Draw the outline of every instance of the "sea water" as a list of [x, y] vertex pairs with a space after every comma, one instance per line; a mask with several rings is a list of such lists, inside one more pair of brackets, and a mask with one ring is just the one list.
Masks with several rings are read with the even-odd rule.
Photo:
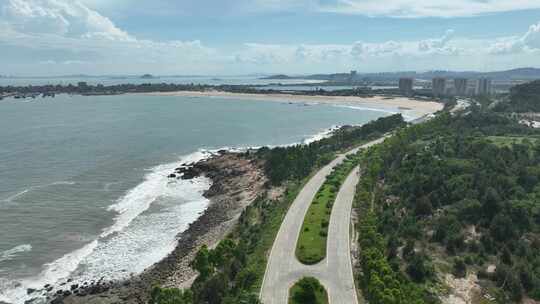
[[237, 148], [268, 145], [272, 146], [303, 142], [336, 125], [361, 124], [388, 114], [388, 108], [383, 111], [323, 105], [240, 100], [205, 97], [194, 98], [186, 97], [134, 95], [102, 96], [79, 96], [57, 95], [56, 98], [6, 99], [0, 101], [0, 301], [20, 303], [29, 298], [27, 288], [43, 288], [44, 283], [55, 284], [69, 277], [75, 280], [108, 279], [121, 279], [142, 271], [165, 256], [175, 248], [177, 234], [185, 230], [207, 207], [209, 201], [201, 195], [211, 184], [204, 176], [188, 181], [172, 181], [166, 177], [183, 163], [196, 161], [209, 156], [205, 151], [226, 147]]

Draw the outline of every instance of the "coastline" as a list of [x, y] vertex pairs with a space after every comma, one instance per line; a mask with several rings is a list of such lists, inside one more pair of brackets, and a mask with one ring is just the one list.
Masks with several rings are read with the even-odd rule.
[[377, 95], [368, 97], [352, 96], [334, 96], [312, 95], [281, 94], [271, 93], [260, 94], [248, 93], [235, 93], [214, 90], [210, 91], [186, 91], [164, 92], [140, 93], [133, 93], [138, 95], [159, 96], [180, 96], [197, 98], [198, 97], [211, 97], [229, 99], [237, 99], [246, 100], [284, 102], [289, 103], [310, 103], [358, 107], [363, 107], [367, 109], [380, 110], [378, 109], [409, 111], [415, 116], [419, 117], [437, 112], [443, 108], [443, 104], [435, 101], [428, 101], [405, 97], [394, 97]]
[[211, 201], [209, 205], [201, 216], [189, 226], [189, 228], [177, 236], [178, 243], [174, 250], [160, 261], [139, 274], [122, 281], [110, 282], [105, 279], [97, 282], [92, 282], [72, 290], [68, 282], [64, 285], [66, 289], [59, 293], [50, 294], [51, 303], [146, 303], [150, 294], [151, 288], [157, 284], [164, 287], [188, 288], [196, 277], [197, 273], [190, 268], [189, 264], [201, 246], [206, 245], [211, 248], [224, 238], [235, 224], [243, 209], [251, 203], [259, 195], [265, 191], [267, 180], [263, 173], [262, 163], [245, 156], [240, 152], [220, 151], [215, 155], [191, 165], [184, 175], [189, 179], [199, 176], [204, 176], [212, 180], [212, 185], [203, 195]]
[[[15, 293], [7, 293], [6, 302], [15, 303], [23, 303], [18, 299], [25, 300], [36, 299], [41, 296], [49, 296], [53, 298], [57, 297], [55, 292], [62, 290], [64, 295], [67, 291], [71, 292], [71, 285], [89, 283], [86, 285], [92, 285], [92, 280], [99, 281], [102, 285], [117, 286], [122, 283], [125, 279], [130, 277], [129, 273], [133, 273], [134, 279], [129, 282], [137, 282], [140, 273], [147, 268], [151, 268], [152, 264], [157, 263], [175, 248], [176, 244], [167, 247], [167, 252], [163, 252], [158, 258], [157, 254], [151, 264], [147, 263], [147, 259], [143, 260], [140, 254], [137, 259], [130, 259], [135, 261], [138, 259], [141, 263], [131, 264], [135, 267], [129, 267], [106, 268], [111, 272], [98, 272], [94, 271], [91, 276], [85, 276], [86, 270], [83, 266], [76, 271], [72, 271], [66, 266], [73, 265], [85, 265], [82, 261], [84, 257], [79, 258], [77, 257], [72, 259], [73, 254], [70, 252], [46, 266], [42, 272], [48, 274], [42, 276], [40, 272], [38, 276], [29, 277], [32, 281], [28, 280], [24, 281], [19, 285], [14, 285], [18, 282], [13, 283], [14, 288], [21, 297], [10, 297]], [[113, 205], [106, 207], [112, 210], [117, 209], [123, 209], [129, 207], [130, 211], [140, 204], [131, 204], [132, 199], [126, 199], [134, 190], [139, 193], [154, 193], [154, 189], [144, 189], [148, 187], [142, 187], [148, 179], [154, 182], [158, 180], [160, 181], [159, 185], [177, 184], [176, 183], [169, 183], [166, 175], [172, 172], [178, 167], [185, 163], [193, 163], [199, 161], [199, 157], [194, 155], [196, 152], [181, 156], [177, 161], [162, 163], [143, 170], [145, 171], [142, 182], [137, 184], [120, 194]], [[290, 141], [285, 142], [284, 146], [306, 143], [317, 140], [329, 135], [336, 127], [325, 129], [318, 129], [307, 133], [318, 132], [311, 137], [307, 135], [300, 140]], [[131, 221], [131, 216], [127, 219], [120, 218], [120, 216], [114, 215], [114, 225], [108, 227], [101, 232], [108, 235], [110, 231], [119, 229]], [[86, 252], [96, 250], [88, 247], [95, 246], [94, 242], [85, 245], [80, 250], [76, 251], [76, 256], [83, 256], [87, 254], [79, 254], [78, 252]], [[284, 105], [282, 108], [280, 104], [269, 104], [272, 106], [283, 109], [294, 108], [300, 111], [304, 111], [304, 106], [290, 106]], [[200, 212], [196, 212], [196, 217], [190, 218], [190, 222], [195, 220], [202, 215], [204, 211], [210, 203], [207, 199]], [[178, 235], [178, 230], [174, 229], [169, 229], [166, 240], [173, 239]], [[128, 259], [119, 260], [114, 258], [114, 253], [107, 256], [112, 257], [106, 260], [111, 261], [111, 265], [115, 265], [118, 261], [124, 261]], [[201, 197], [203, 191], [207, 189], [211, 186], [211, 182], [205, 183], [205, 189], [198, 191], [198, 197]], [[189, 226], [179, 221], [175, 224], [183, 230]], [[223, 148], [232, 151], [246, 151], [243, 149], [225, 148]], [[216, 154], [217, 149], [212, 150], [207, 150], [209, 155]], [[94, 289], [97, 291], [109, 289], [105, 286]], [[99, 279], [103, 276], [107, 280], [106, 282]], [[56, 269], [65, 270], [60, 274]], [[131, 212], [121, 213], [127, 215], [133, 214]], [[157, 178], [149, 177], [154, 175], [160, 175]], [[227, 101], [218, 101], [224, 105]], [[54, 277], [49, 275], [50, 272], [56, 275]], [[218, 240], [223, 237], [215, 237]], [[109, 264], [103, 261], [103, 265]], [[137, 237], [131, 236], [132, 240]], [[144, 211], [147, 207], [140, 209]], [[356, 113], [356, 111], [351, 111], [351, 113]], [[178, 184], [184, 184], [183, 182], [179, 182]], [[118, 272], [113, 270], [118, 268]], [[51, 292], [46, 292], [51, 288]], [[143, 191], [136, 190], [140, 188]], [[176, 243], [179, 239], [176, 237]], [[234, 162], [231, 167], [235, 166]], [[107, 246], [107, 248], [112, 247], [114, 246]], [[169, 242], [161, 242], [165, 243], [169, 244]], [[120, 251], [115, 252], [120, 254]], [[70, 257], [68, 259], [63, 257]], [[91, 286], [90, 289], [95, 288]], [[135, 246], [130, 248], [136, 248]], [[50, 285], [47, 287], [43, 286]], [[251, 105], [256, 106], [256, 104]]]
[[[266, 184], [266, 178], [263, 172], [263, 165], [247, 157], [242, 153], [222, 150], [209, 158], [190, 165], [196, 172], [195, 176], [204, 176], [212, 180], [212, 186], [203, 195], [210, 200], [210, 205], [198, 219], [190, 225], [188, 229], [177, 236], [178, 244], [172, 252], [157, 263], [146, 269], [141, 273], [124, 280], [110, 282], [106, 278], [72, 290], [69, 281], [63, 283], [62, 293], [58, 294], [58, 290], [48, 294], [53, 303], [146, 303], [150, 294], [151, 288], [156, 285], [167, 287], [188, 288], [196, 277], [196, 273], [189, 267], [189, 263], [203, 244], [212, 247], [225, 237], [234, 226], [243, 209], [251, 203], [259, 195], [270, 192], [275, 192], [278, 196], [280, 191], [268, 191]], [[285, 101], [281, 99], [276, 101]]]

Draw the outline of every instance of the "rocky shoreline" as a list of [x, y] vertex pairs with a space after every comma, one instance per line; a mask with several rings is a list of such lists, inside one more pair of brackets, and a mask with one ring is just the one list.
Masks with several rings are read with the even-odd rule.
[[[243, 209], [251, 203], [258, 195], [262, 193], [267, 185], [267, 180], [264, 174], [262, 161], [250, 157], [245, 153], [238, 153], [223, 151], [219, 151], [216, 155], [195, 164], [185, 164], [170, 174], [169, 179], [190, 179], [200, 176], [206, 176], [212, 180], [212, 185], [203, 195], [210, 200], [210, 204], [204, 213], [183, 232], [178, 235], [178, 244], [173, 252], [159, 262], [137, 275], [123, 281], [110, 281], [105, 278], [80, 284], [72, 284], [70, 280], [63, 282], [60, 289], [53, 290], [52, 286], [45, 286], [44, 290], [48, 296], [48, 302], [57, 304], [64, 303], [68, 304], [91, 303], [97, 304], [128, 303], [147, 303], [153, 286], [188, 288], [196, 277], [196, 273], [188, 265], [202, 245], [212, 247], [225, 237], [236, 222]], [[41, 291], [28, 290], [36, 293]]]

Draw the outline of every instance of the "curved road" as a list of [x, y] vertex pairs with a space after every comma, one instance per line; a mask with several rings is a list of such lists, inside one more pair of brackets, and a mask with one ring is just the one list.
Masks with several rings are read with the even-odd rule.
[[346, 179], [338, 192], [331, 216], [329, 226], [327, 242], [327, 254], [324, 260], [314, 265], [305, 265], [299, 262], [295, 255], [296, 243], [307, 211], [318, 190], [324, 182], [326, 177], [334, 167], [342, 162], [347, 154], [356, 153], [359, 149], [368, 147], [383, 142], [384, 137], [340, 155], [329, 164], [321, 169], [310, 179], [299, 193], [289, 209], [282, 223], [271, 250], [261, 289], [260, 298], [264, 304], [287, 304], [289, 288], [297, 281], [305, 276], [316, 277], [324, 286], [328, 293], [330, 304], [358, 304], [354, 283], [350, 252], [350, 217], [355, 190], [359, 177], [359, 170], [357, 166]]

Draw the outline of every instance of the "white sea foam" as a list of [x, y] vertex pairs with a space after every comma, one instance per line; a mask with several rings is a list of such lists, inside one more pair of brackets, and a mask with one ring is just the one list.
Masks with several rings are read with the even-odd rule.
[[396, 108], [382, 107], [373, 108], [367, 107], [358, 106], [350, 105], [333, 105], [337, 107], [347, 108], [364, 111], [370, 111], [386, 113], [391, 114], [396, 114], [400, 113], [406, 121], [409, 121], [418, 118], [418, 117], [414, 115], [410, 115], [414, 112], [411, 110], [401, 110]]
[[333, 105], [333, 106], [337, 107], [355, 109], [356, 110], [368, 111], [381, 112], [391, 114], [395, 114], [400, 112], [396, 109], [392, 108], [387, 108], [379, 107], [375, 108], [359, 106], [343, 104], [337, 104]]
[[207, 207], [209, 201], [203, 197], [203, 192], [210, 187], [210, 180], [204, 177], [199, 177], [192, 180], [180, 180], [167, 178], [169, 174], [184, 163], [191, 164], [210, 157], [212, 152], [201, 150], [180, 159], [181, 161], [158, 166], [154, 168], [146, 176], [144, 181], [130, 191], [108, 210], [118, 212], [114, 225], [103, 231], [97, 248], [81, 262], [80, 269], [74, 275], [83, 279], [94, 279], [104, 276], [110, 279], [120, 279], [125, 278], [131, 273], [138, 273], [157, 262], [173, 250], [177, 243], [177, 235], [187, 229], [188, 225], [197, 219]]
[[13, 259], [17, 254], [30, 251], [32, 250], [32, 246], [29, 244], [23, 244], [2, 252], [0, 252], [0, 262], [2, 262]]
[[31, 191], [31, 188], [29, 188], [15, 194], [4, 199], [2, 200], [6, 202], [11, 202], [18, 198], [19, 197]]
[[333, 126], [333, 127], [326, 129], [303, 140], [302, 144], [308, 144], [330, 137], [333, 133], [335, 131], [339, 129], [341, 127], [339, 126]]
[[199, 151], [182, 158], [182, 161], [157, 166], [152, 169], [150, 173], [146, 175], [145, 180], [139, 185], [132, 189], [115, 204], [111, 206], [107, 209], [118, 213], [115, 219], [115, 223], [110, 227], [104, 230], [99, 237], [104, 238], [114, 233], [122, 230], [126, 227], [140, 214], [149, 208], [151, 204], [167, 190], [167, 184], [169, 180], [168, 175], [174, 171], [174, 169], [180, 166], [184, 163], [191, 163], [199, 161], [205, 158], [209, 157], [209, 153], [203, 151]]
[[59, 182], [54, 182], [50, 184], [44, 186], [60, 185], [74, 185], [75, 183], [76, 182], [68, 181], [57, 181]]
[[5, 302], [17, 304], [22, 303], [34, 297], [27, 294], [27, 288], [40, 289], [46, 284], [53, 284], [69, 276], [70, 273], [76, 269], [80, 261], [94, 250], [97, 245], [97, 239], [81, 248], [65, 255], [51, 263], [45, 264], [42, 272], [37, 276], [20, 280], [19, 282], [3, 280], [0, 284], [0, 299]]
[[162, 259], [176, 247], [177, 241], [177, 235], [187, 229], [188, 225], [197, 219], [208, 206], [209, 201], [201, 195], [208, 189], [210, 182], [207, 178], [200, 177], [192, 180], [177, 180], [165, 184], [149, 210], [141, 214], [131, 222], [129, 226], [120, 232], [110, 236], [100, 242], [95, 251], [81, 262], [80, 272], [74, 275], [87, 279], [94, 279], [104, 276], [108, 279], [120, 279], [125, 278], [132, 273], [138, 273]]
[[[16, 282], [3, 279], [0, 283], [0, 300], [10, 303], [21, 303], [33, 297], [26, 294], [27, 288], [41, 289], [46, 283], [54, 285], [74, 275], [76, 280], [98, 279], [104, 276], [111, 279], [125, 278], [131, 273], [139, 273], [165, 256], [175, 248], [177, 242], [176, 235], [186, 229], [188, 225], [198, 218], [208, 205], [208, 200], [201, 194], [210, 187], [210, 180], [202, 177], [191, 180], [171, 180], [167, 176], [184, 163], [193, 163], [210, 157], [212, 152], [201, 150], [181, 158], [180, 161], [157, 166], [149, 170], [142, 183], [130, 190], [107, 209], [117, 213], [113, 225], [103, 230], [99, 238], [76, 250], [44, 266], [42, 271], [39, 275]], [[160, 205], [157, 211], [144, 213], [157, 201]], [[56, 182], [52, 184], [71, 184], [71, 182]]]
[[4, 199], [2, 199], [2, 201], [7, 202], [12, 202], [18, 198], [21, 197], [26, 194], [33, 190], [44, 188], [51, 186], [58, 185], [72, 185], [76, 184], [74, 182], [66, 181], [56, 181], [58, 182], [49, 183], [49, 184], [33, 186], [26, 189], [8, 197]]

